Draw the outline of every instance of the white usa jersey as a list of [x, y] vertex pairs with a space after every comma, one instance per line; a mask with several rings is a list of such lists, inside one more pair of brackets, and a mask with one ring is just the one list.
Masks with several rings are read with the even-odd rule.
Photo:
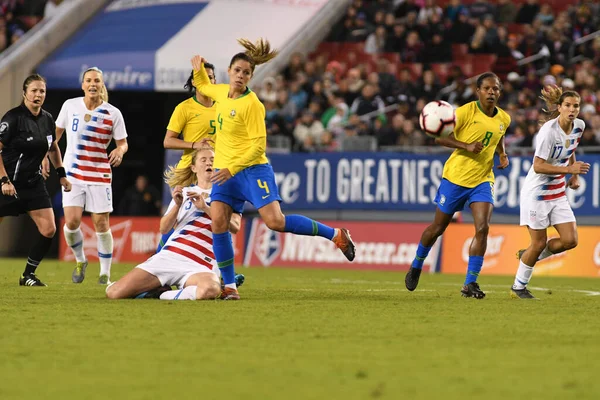
[[68, 176], [71, 183], [94, 185], [111, 185], [112, 173], [107, 154], [107, 149], [112, 139], [118, 140], [127, 138], [125, 124], [121, 112], [111, 104], [104, 102], [91, 112], [85, 105], [83, 97], [68, 99], [63, 105], [56, 121], [56, 126], [65, 130], [67, 134], [67, 146], [63, 163]]
[[[536, 147], [534, 158], [538, 157], [546, 160], [546, 162], [554, 166], [568, 166], [570, 158], [577, 148], [581, 140], [582, 135], [585, 128], [585, 124], [583, 120], [579, 119], [574, 120], [572, 131], [567, 135], [558, 124], [558, 117], [545, 123], [541, 128], [536, 138]], [[535, 172], [532, 164], [525, 181], [522, 191], [521, 196], [525, 196], [537, 201], [547, 201], [557, 199], [566, 195], [566, 180], [564, 174], [553, 175], [539, 174]]]
[[[187, 199], [187, 193], [191, 192], [199, 192], [204, 198], [206, 203], [210, 204], [210, 189], [202, 189], [196, 186], [191, 186], [183, 189], [183, 197], [184, 201], [180, 207], [173, 233], [165, 244], [161, 251], [169, 251], [183, 256], [212, 270], [216, 265], [215, 257], [213, 251], [213, 240], [210, 216], [195, 207], [191, 201]], [[176, 205], [173, 199], [167, 209], [167, 213]]]

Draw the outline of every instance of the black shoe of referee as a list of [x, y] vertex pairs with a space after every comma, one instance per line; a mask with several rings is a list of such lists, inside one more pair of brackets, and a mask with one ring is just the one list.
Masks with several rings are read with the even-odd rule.
[[19, 285], [22, 286], [39, 286], [46, 287], [47, 285], [40, 281], [40, 279], [33, 273], [29, 273], [31, 274], [24, 274], [19, 280]]

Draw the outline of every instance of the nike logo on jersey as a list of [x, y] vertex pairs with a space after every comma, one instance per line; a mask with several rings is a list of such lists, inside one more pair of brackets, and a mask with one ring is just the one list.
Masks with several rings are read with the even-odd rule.
[[265, 199], [269, 197], [271, 195], [266, 195], [261, 197], [263, 198], [261, 199]]

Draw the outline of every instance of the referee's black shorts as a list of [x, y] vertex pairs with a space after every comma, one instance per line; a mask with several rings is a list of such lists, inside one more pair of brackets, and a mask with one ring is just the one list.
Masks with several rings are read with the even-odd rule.
[[48, 208], [52, 208], [52, 203], [43, 178], [40, 176], [31, 181], [21, 184], [17, 183], [15, 187], [18, 197], [5, 195], [0, 192], [0, 217], [11, 216], [17, 216], [35, 210]]

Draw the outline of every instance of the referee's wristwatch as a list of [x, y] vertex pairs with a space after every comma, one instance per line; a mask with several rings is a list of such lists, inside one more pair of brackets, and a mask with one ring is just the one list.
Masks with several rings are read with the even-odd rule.
[[3, 186], [5, 184], [10, 183], [10, 181], [8, 177], [9, 176], [4, 176], [0, 178], [0, 186]]

